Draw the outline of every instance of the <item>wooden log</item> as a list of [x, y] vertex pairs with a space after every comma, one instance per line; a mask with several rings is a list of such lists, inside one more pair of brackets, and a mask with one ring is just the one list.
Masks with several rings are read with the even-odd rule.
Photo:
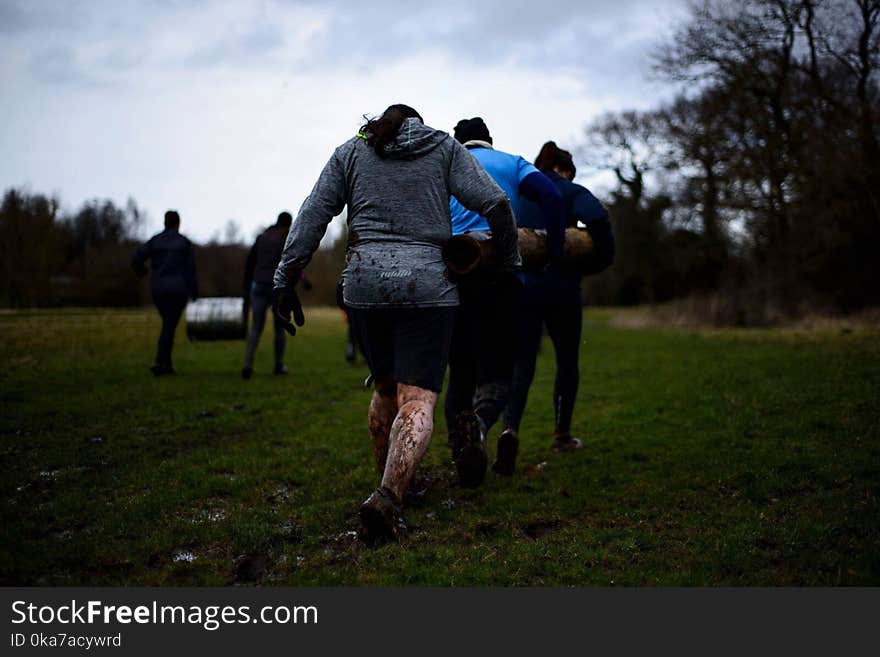
[[[518, 228], [518, 234], [519, 246], [524, 268], [540, 269], [546, 265], [548, 260], [546, 231], [527, 228]], [[562, 262], [576, 269], [592, 251], [593, 245], [589, 232], [584, 228], [570, 227], [565, 230], [565, 237]]]
[[460, 276], [469, 274], [481, 267], [491, 267], [498, 263], [495, 253], [494, 245], [490, 233], [475, 231], [454, 236], [447, 241], [442, 250], [442, 256], [445, 263], [451, 272]]
[[[471, 232], [452, 237], [443, 248], [443, 259], [450, 271], [458, 275], [467, 275], [482, 267], [490, 268], [497, 265], [497, 257], [491, 235], [485, 232]], [[548, 261], [546, 231], [538, 229], [518, 228], [518, 246], [524, 269], [542, 269]], [[576, 270], [581, 266], [592, 251], [593, 243], [588, 231], [584, 228], [571, 227], [566, 229], [562, 263]]]

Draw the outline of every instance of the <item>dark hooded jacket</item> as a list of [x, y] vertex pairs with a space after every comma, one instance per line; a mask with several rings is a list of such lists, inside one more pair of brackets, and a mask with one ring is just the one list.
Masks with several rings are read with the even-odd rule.
[[[578, 273], [552, 266], [541, 272], [527, 271], [523, 274], [524, 287], [522, 301], [528, 304], [581, 304], [581, 281], [583, 276], [600, 273], [613, 264], [615, 255], [615, 244], [608, 212], [588, 189], [565, 178], [554, 172], [546, 174], [557, 187], [562, 195], [567, 227], [572, 227], [581, 222], [585, 225], [593, 241], [593, 250], [589, 257], [588, 265]], [[519, 226], [538, 227], [542, 218], [539, 206], [526, 200], [522, 203], [518, 217]]]
[[288, 227], [275, 224], [268, 228], [258, 236], [248, 256], [245, 267], [245, 274], [243, 284], [243, 294], [249, 294], [252, 282], [265, 285], [272, 285], [275, 271], [279, 263], [287, 234]]
[[138, 274], [146, 273], [145, 261], [149, 259], [151, 263], [151, 289], [153, 296], [187, 296], [194, 300], [198, 295], [194, 249], [189, 239], [179, 233], [176, 229], [167, 228], [136, 249], [131, 265]]

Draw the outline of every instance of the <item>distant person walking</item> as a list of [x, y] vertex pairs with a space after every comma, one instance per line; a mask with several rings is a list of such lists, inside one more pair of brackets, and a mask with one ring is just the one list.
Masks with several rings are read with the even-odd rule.
[[[246, 380], [252, 377], [254, 360], [259, 341], [265, 325], [266, 314], [271, 305], [274, 274], [280, 260], [285, 241], [293, 218], [289, 212], [283, 211], [278, 215], [276, 223], [258, 236], [247, 258], [243, 284], [243, 296], [252, 313], [252, 326], [248, 335], [244, 365], [241, 372], [241, 377]], [[274, 375], [288, 375], [288, 370], [284, 363], [286, 334], [283, 323], [273, 312], [274, 336]], [[302, 274], [301, 279], [306, 290], [312, 286]]]
[[146, 261], [151, 260], [151, 289], [153, 300], [162, 319], [162, 328], [159, 336], [155, 361], [150, 369], [156, 377], [175, 373], [172, 363], [172, 352], [175, 331], [188, 299], [196, 300], [198, 296], [194, 249], [189, 239], [179, 233], [180, 219], [178, 212], [169, 209], [164, 216], [165, 230], [155, 235], [136, 250], [132, 260], [133, 269], [140, 276], [147, 274]]
[[[601, 272], [613, 263], [615, 246], [608, 212], [587, 188], [572, 182], [576, 172], [571, 153], [562, 149], [552, 141], [545, 143], [534, 164], [551, 179], [562, 194], [567, 228], [584, 224], [592, 239], [593, 247], [588, 264], [575, 271], [557, 262], [540, 271], [525, 270], [518, 326], [519, 356], [516, 364], [509, 404], [505, 413], [505, 431], [518, 433], [528, 394], [535, 372], [537, 355], [544, 326], [553, 344], [556, 363], [556, 375], [553, 397], [555, 420], [552, 446], [555, 451], [569, 452], [581, 447], [582, 442], [571, 435], [571, 424], [579, 382], [579, 350], [581, 339], [583, 310], [581, 284], [582, 276]], [[520, 226], [540, 228], [541, 214], [539, 207], [526, 201], [522, 204], [518, 220]]]
[[[487, 467], [486, 436], [506, 406], [517, 356], [516, 331], [521, 283], [516, 273], [508, 271], [493, 272], [481, 269], [459, 280], [460, 305], [457, 309], [449, 365], [450, 373], [445, 409], [450, 445], [460, 484], [466, 487], [474, 487], [482, 483]], [[453, 135], [480, 163], [505, 192], [517, 218], [522, 198], [532, 200], [540, 210], [539, 220], [548, 233], [550, 255], [554, 258], [562, 255], [564, 235], [562, 195], [550, 179], [522, 157], [495, 150], [489, 130], [481, 117], [459, 120]], [[453, 235], [490, 230], [486, 218], [466, 208], [453, 197], [450, 204]], [[512, 476], [518, 445], [517, 435], [511, 432], [503, 432], [499, 437], [493, 470], [502, 475]]]
[[369, 414], [369, 428], [381, 484], [359, 508], [365, 538], [371, 541], [396, 536], [399, 525], [401, 500], [432, 437], [434, 409], [446, 369], [458, 291], [446, 274], [441, 249], [451, 235], [449, 197], [454, 194], [464, 206], [486, 217], [498, 244], [503, 269], [513, 270], [519, 263], [513, 218], [507, 197], [469, 152], [448, 134], [426, 126], [414, 108], [393, 104], [377, 119], [367, 120], [358, 135], [336, 148], [292, 226], [275, 278], [275, 308], [293, 335], [290, 313], [300, 327], [305, 321], [293, 284], [316, 250], [330, 220], [348, 206], [349, 246], [343, 280], [343, 297], [375, 383]]

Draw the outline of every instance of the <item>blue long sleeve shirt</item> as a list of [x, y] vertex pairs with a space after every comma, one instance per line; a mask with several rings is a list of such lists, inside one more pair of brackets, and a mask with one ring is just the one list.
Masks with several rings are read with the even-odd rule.
[[[518, 227], [544, 228], [547, 232], [551, 259], [562, 255], [564, 240], [564, 216], [562, 195], [550, 179], [522, 157], [495, 150], [480, 142], [480, 146], [467, 148], [471, 153], [507, 195]], [[455, 197], [450, 197], [450, 209], [453, 235], [474, 231], [489, 231], [489, 225], [485, 217], [464, 207]], [[524, 202], [531, 203], [535, 209], [524, 224], [520, 209]]]

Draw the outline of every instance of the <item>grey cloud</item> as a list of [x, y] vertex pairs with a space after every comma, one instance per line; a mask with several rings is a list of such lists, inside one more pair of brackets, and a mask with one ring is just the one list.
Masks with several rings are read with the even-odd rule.
[[338, 8], [329, 28], [318, 43], [321, 56], [311, 62], [311, 66], [322, 67], [353, 60], [366, 65], [430, 49], [441, 50], [461, 65], [511, 65], [540, 70], [566, 70], [589, 75], [591, 79], [609, 83], [640, 79], [645, 72], [645, 56], [657, 42], [659, 35], [647, 33], [643, 24], [654, 17], [661, 7], [668, 10], [683, 6], [683, 0], [660, 2], [651, 0], [538, 3], [531, 0], [486, 2], [451, 2], [439, 13], [436, 5], [408, 5], [402, 11], [399, 4], [390, 2], [371, 3], [368, 15], [344, 11], [343, 3], [330, 3]]
[[12, 3], [0, 4], [0, 32], [7, 33], [19, 32], [27, 27], [28, 21], [28, 17], [19, 5]]
[[276, 52], [286, 44], [284, 36], [278, 25], [262, 22], [253, 26], [249, 26], [243, 31], [228, 32], [212, 38], [210, 42], [197, 45], [189, 56], [184, 60], [182, 64], [202, 67], [208, 67], [220, 64], [243, 66], [264, 64], [264, 57]]
[[[680, 7], [686, 0], [610, 0], [537, 2], [533, 0], [452, 1], [402, 4], [385, 0], [362, 4], [338, 1], [277, 1], [256, 12], [251, 4], [201, 5], [180, 1], [97, 3], [59, 3], [36, 0], [0, 5], [10, 19], [12, 33], [28, 33], [26, 46], [33, 54], [33, 72], [48, 82], [89, 80], [140, 66], [209, 68], [217, 66], [285, 68], [302, 72], [330, 71], [339, 68], [368, 70], [391, 60], [435, 50], [444, 53], [455, 66], [487, 65], [516, 66], [537, 70], [571, 72], [590, 79], [593, 85], [635, 83], [645, 76], [644, 57], [653, 45], [653, 36], [643, 27], [661, 8]], [[327, 13], [327, 28], [314, 37], [304, 58], [286, 51], [287, 38], [276, 19], [297, 6]], [[152, 39], [169, 23], [179, 23], [191, 46], [188, 54], [171, 57], [152, 51]], [[97, 59], [79, 58], [80, 47], [105, 43], [108, 53]], [[62, 33], [55, 31], [45, 45], [34, 32], [61, 23], [70, 27]]]

